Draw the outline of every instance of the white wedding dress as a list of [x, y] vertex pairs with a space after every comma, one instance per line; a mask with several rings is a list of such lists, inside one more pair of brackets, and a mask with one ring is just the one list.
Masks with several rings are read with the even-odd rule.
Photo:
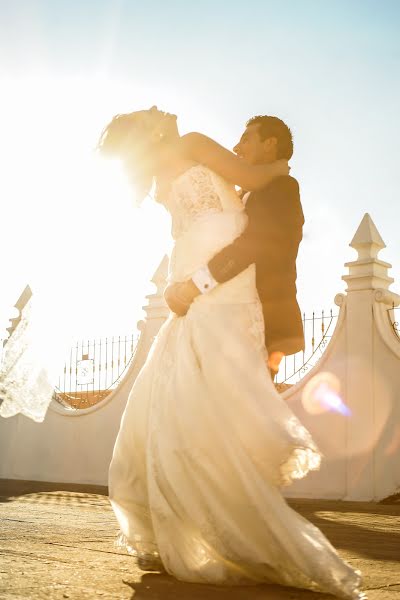
[[[255, 284], [255, 268], [254, 264], [238, 276], [196, 299], [185, 317], [171, 316], [161, 328], [146, 362], [133, 387], [122, 420], [110, 469], [110, 499], [119, 523], [125, 545], [140, 556], [159, 556], [168, 572], [182, 581], [227, 585], [270, 582], [325, 591], [344, 598], [361, 598], [360, 574], [339, 558], [335, 550], [319, 530], [289, 507], [280, 493], [280, 487], [320, 466], [320, 455], [309, 434], [276, 391], [267, 369], [262, 310]], [[170, 262], [170, 281], [183, 281], [238, 236], [246, 225], [244, 208], [234, 189], [205, 167], [199, 165], [191, 168], [174, 181], [166, 205], [172, 216], [175, 243]]]

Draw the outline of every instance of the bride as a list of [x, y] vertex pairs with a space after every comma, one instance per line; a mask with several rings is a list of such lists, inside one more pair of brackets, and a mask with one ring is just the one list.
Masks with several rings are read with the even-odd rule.
[[[323, 591], [348, 599], [365, 598], [360, 589], [361, 575], [344, 562], [321, 532], [287, 505], [279, 488], [319, 467], [321, 457], [312, 439], [276, 391], [266, 366], [263, 317], [255, 282], [255, 265], [250, 266], [236, 277], [197, 297], [184, 318], [171, 314], [158, 335], [130, 394], [114, 449], [109, 478], [110, 499], [121, 529], [121, 543], [136, 555], [142, 570], [164, 570], [182, 581], [229, 585], [267, 582]], [[175, 116], [153, 109], [115, 116], [103, 132], [98, 147], [104, 155], [121, 158], [135, 185], [145, 196], [155, 179], [158, 199], [171, 214], [174, 245], [170, 261], [169, 282], [183, 282], [240, 234], [247, 225], [244, 207], [234, 188], [235, 184], [247, 190], [261, 189], [277, 176], [289, 174], [285, 160], [266, 165], [250, 166], [203, 134], [192, 133], [179, 137]]]

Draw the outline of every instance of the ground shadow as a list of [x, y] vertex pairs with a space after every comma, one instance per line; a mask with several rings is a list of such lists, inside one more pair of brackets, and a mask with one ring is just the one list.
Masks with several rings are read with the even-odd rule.
[[385, 504], [389, 505], [396, 504], [400, 504], [400, 493], [396, 493], [398, 494], [394, 494], [380, 501], [380, 504]]
[[333, 600], [332, 595], [274, 585], [236, 586], [217, 586], [202, 584], [185, 583], [163, 574], [144, 574], [140, 582], [123, 582], [134, 591], [131, 600]]
[[[398, 504], [391, 505], [355, 502], [344, 502], [318, 501], [319, 507], [315, 510], [315, 502], [312, 507], [300, 501], [290, 503], [293, 508], [322, 531], [332, 544], [336, 548], [376, 560], [393, 560], [393, 556], [399, 556], [398, 548], [400, 548], [400, 531], [397, 523], [400, 519], [400, 508]], [[394, 517], [394, 521], [390, 521], [390, 517]]]
[[34, 496], [45, 493], [51, 494], [54, 496], [56, 492], [61, 496], [62, 492], [71, 493], [76, 493], [76, 495], [87, 496], [91, 495], [96, 496], [100, 499], [100, 497], [108, 498], [108, 488], [105, 486], [85, 484], [45, 482], [8, 479], [0, 479], [0, 503], [10, 502], [22, 496]]

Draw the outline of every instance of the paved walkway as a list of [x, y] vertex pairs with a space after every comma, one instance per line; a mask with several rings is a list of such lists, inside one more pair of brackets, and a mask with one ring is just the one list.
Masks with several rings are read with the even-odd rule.
[[[237, 587], [233, 588], [181, 583], [166, 575], [143, 573], [135, 566], [134, 560], [114, 547], [117, 526], [103, 488], [92, 488], [66, 485], [21, 483], [0, 480], [0, 599], [5, 600], [52, 600], [68, 598], [75, 600], [100, 598], [107, 600], [332, 600], [332, 596], [274, 586]], [[364, 573], [364, 586], [370, 600], [400, 600], [400, 502], [394, 497], [389, 504], [348, 503], [329, 501], [290, 501], [292, 506], [321, 529], [338, 549], [343, 557]]]

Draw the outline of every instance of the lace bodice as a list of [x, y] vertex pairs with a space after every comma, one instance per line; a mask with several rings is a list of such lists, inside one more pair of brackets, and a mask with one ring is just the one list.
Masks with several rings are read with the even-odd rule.
[[225, 212], [237, 212], [243, 210], [243, 205], [234, 188], [220, 177], [203, 165], [195, 165], [184, 172], [172, 182], [170, 192], [164, 203], [172, 218], [172, 235], [175, 240], [186, 232], [196, 220], [207, 215]]
[[247, 217], [244, 212], [244, 206], [233, 186], [229, 184], [211, 170], [202, 165], [195, 165], [187, 170], [172, 182], [169, 194], [162, 202], [169, 212], [172, 219], [172, 236], [175, 242], [172, 252], [169, 265], [169, 281], [183, 281], [191, 277], [198, 268], [207, 264], [210, 259], [221, 249], [232, 242], [245, 228], [247, 221]]

